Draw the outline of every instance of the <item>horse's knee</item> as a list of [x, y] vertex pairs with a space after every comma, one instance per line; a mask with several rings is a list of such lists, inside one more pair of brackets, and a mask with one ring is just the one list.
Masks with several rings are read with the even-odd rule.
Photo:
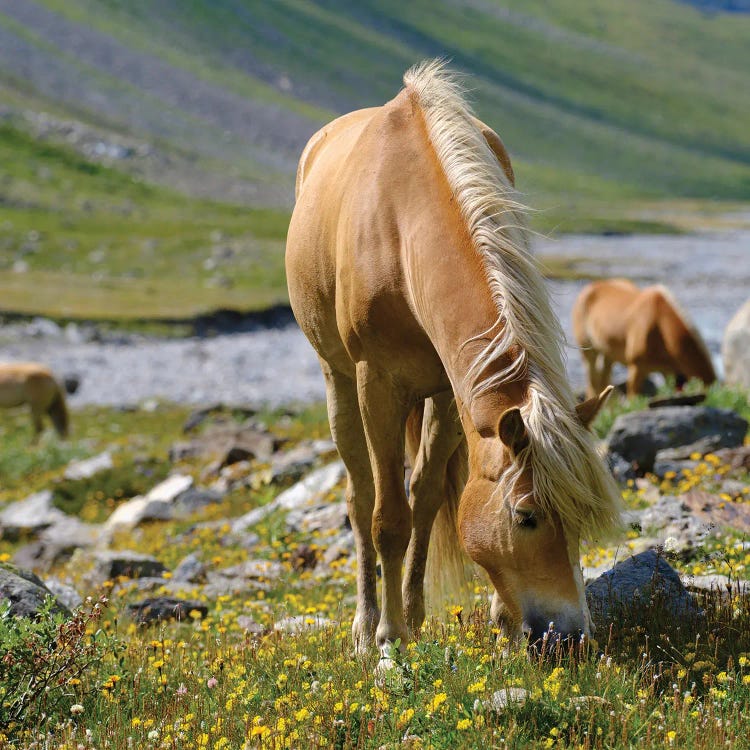
[[403, 504], [398, 507], [392, 508], [385, 512], [381, 509], [374, 512], [372, 522], [372, 535], [375, 546], [382, 558], [383, 552], [404, 556], [411, 536], [412, 522], [412, 516], [410, 507], [404, 498]]

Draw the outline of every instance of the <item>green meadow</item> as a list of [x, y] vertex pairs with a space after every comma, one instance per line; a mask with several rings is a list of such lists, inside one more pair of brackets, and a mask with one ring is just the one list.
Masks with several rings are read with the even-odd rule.
[[[317, 532], [290, 532], [279, 510], [255, 526], [252, 553], [241, 543], [226, 544], [231, 519], [271, 501], [284, 486], [259, 481], [180, 521], [154, 521], [115, 536], [111, 547], [153, 554], [171, 571], [187, 554], [195, 554], [208, 571], [218, 571], [251, 558], [281, 563], [281, 576], [248, 583], [242, 594], [196, 595], [208, 614], [193, 610], [186, 621], [137, 626], [125, 607], [146, 596], [138, 580], [121, 577], [94, 588], [86, 582], [84, 557], [58, 563], [47, 573], [69, 579], [89, 598], [72, 618], [32, 622], [0, 616], [0, 648], [13, 656], [0, 662], [0, 747], [54, 747], [59, 750], [153, 748], [158, 750], [220, 748], [511, 748], [746, 747], [746, 716], [750, 706], [750, 598], [740, 584], [750, 564], [745, 538], [725, 530], [682, 556], [665, 554], [670, 564], [687, 575], [724, 574], [735, 583], [697, 595], [704, 617], [674, 619], [657, 606], [625, 612], [609, 632], [596, 633], [588, 649], [532, 659], [489, 623], [487, 583], [477, 578], [473, 608], [447, 604], [443, 616], [429, 618], [418, 639], [403, 645], [395, 669], [376, 679], [377, 655], [353, 656], [350, 630], [354, 610], [355, 570], [342, 560], [321, 577], [316, 569], [299, 565], [300, 554], [322, 559], [332, 539]], [[27, 414], [16, 410], [0, 425], [2, 500], [11, 500], [36, 489], [53, 488], [56, 506], [88, 522], [102, 521], [125, 500], [146, 490], [166, 474], [168, 447], [181, 438], [188, 409], [162, 402], [154, 411], [125, 411], [91, 406], [74, 412], [74, 437], [63, 445], [49, 432], [34, 449]], [[328, 437], [325, 409], [319, 404], [296, 413], [268, 412], [257, 415], [290, 449], [302, 439]], [[713, 486], [731, 473], [710, 453], [681, 479], [652, 480], [665, 495]], [[61, 474], [67, 462], [108, 449], [114, 466], [91, 480], [65, 480]], [[747, 396], [715, 385], [707, 402], [750, 414]], [[608, 406], [595, 425], [599, 435], [606, 431], [615, 415], [643, 404], [623, 401]], [[613, 560], [613, 549], [588, 544], [582, 549], [585, 566]], [[197, 459], [186, 459], [171, 467], [200, 480], [205, 468]], [[627, 507], [643, 507], [644, 488], [622, 487]], [[273, 628], [284, 617], [298, 617], [305, 626], [293, 634]], [[25, 539], [0, 541], [0, 561], [8, 561]], [[638, 544], [638, 532], [630, 531], [620, 547]], [[158, 587], [147, 595], [175, 593]], [[733, 476], [748, 485], [747, 471]], [[187, 583], [184, 597], [197, 598]], [[748, 496], [726, 502], [750, 503]]]
[[[465, 78], [478, 115], [499, 131], [512, 155], [522, 199], [531, 207], [530, 224], [538, 232], [664, 232], [720, 222], [723, 214], [740, 209], [750, 195], [750, 88], [747, 84], [746, 47], [750, 18], [740, 14], [707, 14], [672, 0], [542, 2], [361, 2], [282, 0], [274, 3], [190, 0], [155, 4], [140, 0], [42, 0], [34, 12], [0, 14], [0, 28], [69, 84], [56, 88], [41, 72], [24, 79], [9, 57], [0, 78], [0, 101], [6, 113], [0, 125], [0, 290], [3, 310], [62, 317], [118, 320], [182, 318], [219, 307], [253, 310], [286, 300], [282, 247], [292, 199], [294, 161], [308, 135], [340, 112], [381, 103], [397, 93], [404, 69], [420, 59], [445, 56]], [[119, 159], [103, 164], [58, 133], [34, 134], [27, 113], [48, 113], [63, 122], [79, 122], [103, 138], [127, 138], [154, 146], [161, 161]], [[113, 66], [106, 55], [82, 54], [48, 20], [54, 17], [92, 41], [161, 67], [159, 94], [125, 66]], [[227, 102], [227, 129], [185, 94], [184, 79]], [[255, 115], [238, 115], [245, 101], [274, 113], [268, 127], [280, 133], [272, 148], [244, 124]]]

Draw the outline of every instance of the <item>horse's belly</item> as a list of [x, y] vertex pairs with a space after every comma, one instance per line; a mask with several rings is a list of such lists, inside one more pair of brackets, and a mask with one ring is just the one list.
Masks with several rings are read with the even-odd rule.
[[4, 382], [0, 381], [0, 408], [9, 408], [22, 405], [26, 400], [26, 395], [25, 390], [22, 384], [15, 382]]

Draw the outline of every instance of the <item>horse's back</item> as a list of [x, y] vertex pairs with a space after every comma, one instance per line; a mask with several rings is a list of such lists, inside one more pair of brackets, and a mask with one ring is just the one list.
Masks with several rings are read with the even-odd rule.
[[575, 301], [572, 313], [574, 334], [580, 346], [593, 347], [600, 350], [619, 350], [624, 346], [625, 328], [625, 314], [637, 299], [640, 291], [636, 285], [626, 279], [609, 279], [591, 282], [583, 289]]
[[319, 354], [336, 369], [352, 374], [355, 362], [365, 358], [405, 370], [430, 370], [425, 379], [440, 379], [443, 375], [439, 360], [415, 312], [409, 280], [409, 258], [417, 241], [439, 247], [438, 231], [451, 220], [435, 206], [450, 205], [450, 195], [434, 155], [426, 145], [423, 120], [413, 99], [406, 89], [386, 105], [345, 115], [314, 135], [302, 156], [298, 177], [298, 196], [287, 238], [286, 268], [291, 304], [299, 324]]

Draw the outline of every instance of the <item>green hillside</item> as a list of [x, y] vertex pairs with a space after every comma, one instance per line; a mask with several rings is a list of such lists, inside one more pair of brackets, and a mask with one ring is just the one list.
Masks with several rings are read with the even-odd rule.
[[[536, 210], [533, 225], [544, 232], [659, 227], [676, 203], [711, 211], [750, 199], [750, 80], [747, 58], [749, 15], [710, 13], [674, 0], [557, 0], [370, 1], [136, 0], [0, 0], [0, 143], [7, 175], [0, 185], [0, 290], [4, 309], [22, 307], [29, 284], [50, 292], [50, 300], [35, 309], [54, 310], [58, 283], [78, 290], [64, 307], [69, 315], [100, 313], [105, 297], [114, 317], [182, 314], [223, 304], [251, 308], [284, 298], [281, 255], [296, 158], [310, 133], [338, 113], [383, 102], [397, 93], [404, 68], [426, 57], [449, 56], [455, 69], [468, 73], [477, 114], [499, 131], [511, 151], [521, 191]], [[28, 253], [30, 231], [37, 247]]]

